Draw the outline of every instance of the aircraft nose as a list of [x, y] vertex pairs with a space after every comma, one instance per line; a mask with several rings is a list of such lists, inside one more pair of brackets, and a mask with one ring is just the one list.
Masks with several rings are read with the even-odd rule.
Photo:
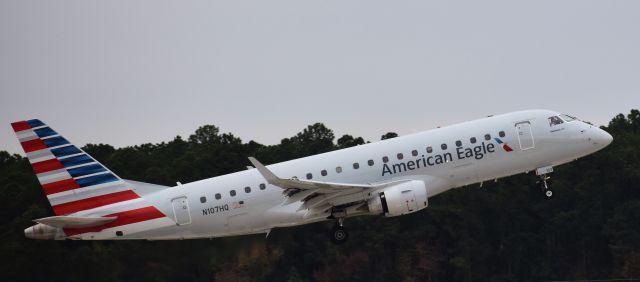
[[597, 130], [596, 128], [593, 138], [592, 136], [593, 143], [602, 146], [603, 148], [607, 146], [613, 141], [613, 137], [607, 132], [603, 130], [598, 128]]

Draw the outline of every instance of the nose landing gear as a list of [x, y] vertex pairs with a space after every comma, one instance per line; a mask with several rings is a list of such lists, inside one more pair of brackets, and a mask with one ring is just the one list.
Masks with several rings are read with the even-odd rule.
[[347, 241], [349, 235], [346, 229], [344, 228], [343, 223], [344, 218], [338, 218], [338, 219], [335, 224], [332, 228], [329, 233], [330, 240], [335, 244], [338, 245], [342, 244]]
[[549, 186], [547, 182], [550, 178], [547, 174], [554, 171], [552, 166], [548, 166], [546, 167], [539, 168], [536, 170], [536, 174], [541, 178], [537, 182], [540, 186], [541, 191], [542, 191], [545, 198], [549, 199], [553, 198], [554, 193], [552, 189]]
[[546, 175], [541, 175], [541, 180], [539, 181], [538, 182], [545, 198], [550, 199], [553, 197], [554, 193], [552, 189], [548, 186], [547, 181], [550, 177]]

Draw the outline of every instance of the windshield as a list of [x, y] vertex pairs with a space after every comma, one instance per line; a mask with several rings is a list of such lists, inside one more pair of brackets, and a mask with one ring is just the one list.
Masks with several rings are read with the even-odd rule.
[[548, 118], [549, 120], [549, 125], [552, 126], [558, 125], [564, 123], [564, 121], [558, 116], [553, 116]]
[[577, 118], [564, 114], [560, 115], [560, 116], [564, 121], [569, 122], [573, 121], [578, 120]]

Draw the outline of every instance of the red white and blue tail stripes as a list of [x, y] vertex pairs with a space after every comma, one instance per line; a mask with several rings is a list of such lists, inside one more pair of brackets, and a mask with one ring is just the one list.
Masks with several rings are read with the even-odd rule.
[[33, 118], [32, 120], [16, 122], [11, 124], [41, 185], [56, 215], [64, 215], [120, 202], [139, 198], [124, 181], [112, 172], [39, 120]]
[[96, 232], [103, 229], [165, 217], [161, 212], [148, 203], [132, 190], [131, 186], [83, 151], [74, 145], [38, 119], [32, 119], [11, 124], [53, 209], [56, 215], [66, 215], [79, 213], [103, 216], [118, 216], [118, 219], [104, 226], [89, 228], [65, 230], [66, 235], [71, 235], [88, 232]]
[[65, 215], [123, 201], [139, 198], [139, 196], [130, 189], [127, 184], [117, 176], [42, 122], [37, 119], [13, 123], [12, 126], [50, 202], [56, 215]]

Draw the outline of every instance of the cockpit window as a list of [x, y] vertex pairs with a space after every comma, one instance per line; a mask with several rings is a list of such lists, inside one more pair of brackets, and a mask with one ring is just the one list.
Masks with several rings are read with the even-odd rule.
[[559, 116], [564, 120], [564, 121], [569, 122], [576, 120], [578, 120], [577, 118], [567, 115], [563, 114]]
[[556, 116], [548, 117], [550, 126], [553, 126], [558, 125], [564, 123], [564, 122], [560, 117]]

